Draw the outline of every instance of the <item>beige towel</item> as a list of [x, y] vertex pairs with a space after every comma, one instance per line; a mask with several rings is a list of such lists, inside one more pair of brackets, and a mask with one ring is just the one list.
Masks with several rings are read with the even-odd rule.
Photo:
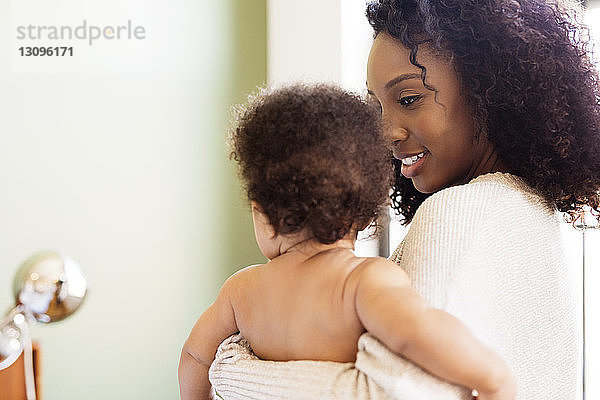
[[221, 362], [211, 364], [210, 373], [210, 381], [220, 395], [226, 400], [250, 399], [263, 400], [287, 399], [304, 400], [326, 399], [387, 400], [395, 399], [402, 400], [430, 399], [443, 400], [463, 400], [470, 399], [469, 391], [441, 381], [420, 371], [415, 365], [393, 354], [371, 335], [365, 334], [359, 339], [359, 349], [356, 363], [346, 363], [307, 361], [293, 361], [283, 362], [261, 361], [252, 353], [247, 342], [239, 333], [225, 340], [218, 349], [216, 358]]

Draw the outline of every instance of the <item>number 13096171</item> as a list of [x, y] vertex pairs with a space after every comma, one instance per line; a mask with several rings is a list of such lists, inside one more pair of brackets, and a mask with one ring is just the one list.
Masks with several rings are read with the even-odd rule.
[[21, 47], [17, 50], [19, 50], [21, 56], [25, 56], [27, 57], [32, 56], [36, 57], [41, 56], [73, 56], [73, 47]]

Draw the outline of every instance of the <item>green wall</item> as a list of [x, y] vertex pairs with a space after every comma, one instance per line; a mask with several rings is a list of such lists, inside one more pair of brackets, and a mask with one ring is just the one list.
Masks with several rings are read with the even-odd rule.
[[[231, 37], [231, 64], [233, 68], [229, 89], [228, 104], [239, 104], [245, 102], [248, 95], [266, 83], [267, 59], [267, 45], [266, 0], [238, 1], [232, 11]], [[237, 171], [233, 161], [228, 161], [227, 169], [230, 177], [226, 182], [234, 182], [226, 190], [227, 196], [231, 201], [231, 208], [228, 214], [224, 219], [228, 222], [225, 235], [231, 242], [233, 250], [226, 255], [225, 262], [229, 267], [229, 271], [233, 272], [241, 267], [265, 261], [264, 257], [259, 251], [255, 243], [252, 223], [246, 198], [242, 191], [236, 175]]]
[[[129, 73], [101, 72], [26, 73], [15, 69], [10, 57], [0, 57], [0, 241], [0, 311], [13, 305], [12, 278], [18, 265], [36, 250], [59, 248], [80, 263], [91, 287], [86, 301], [76, 314], [60, 323], [36, 326], [32, 333], [41, 346], [44, 400], [178, 399], [177, 370], [180, 348], [197, 317], [213, 299], [224, 279], [240, 267], [265, 260], [255, 244], [248, 209], [223, 142], [232, 107], [266, 80], [266, 0], [177, 0], [161, 3], [141, 1], [126, 3], [80, 0], [71, 4], [80, 11], [73, 11], [73, 19], [94, 18], [94, 9], [103, 9], [106, 24], [121, 14], [145, 24], [148, 38], [131, 49], [147, 55], [144, 71]], [[13, 18], [12, 1], [0, 3], [0, 26], [7, 27], [34, 21]], [[0, 54], [12, 54], [16, 48], [7, 35], [0, 35]], [[57, 23], [62, 17], [58, 14], [37, 16], [39, 23]], [[109, 48], [99, 44], [91, 50], [97, 55]], [[26, 0], [33, 7], [42, 7], [41, 0]], [[117, 55], [103, 61], [119, 64]]]

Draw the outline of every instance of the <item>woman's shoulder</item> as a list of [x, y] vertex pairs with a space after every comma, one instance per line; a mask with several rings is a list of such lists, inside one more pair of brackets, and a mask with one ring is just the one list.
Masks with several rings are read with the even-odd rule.
[[503, 173], [495, 173], [479, 176], [467, 184], [447, 188], [432, 195], [423, 202], [415, 214], [409, 232], [412, 236], [421, 234], [425, 237], [439, 236], [444, 241], [453, 240], [466, 240], [487, 231], [495, 232], [509, 230], [514, 232], [522, 230], [554, 230], [558, 222], [557, 214], [551, 205], [522, 179], [514, 175]]
[[486, 214], [500, 212], [505, 215], [515, 212], [520, 214], [525, 211], [537, 211], [546, 214], [554, 214], [552, 206], [548, 204], [542, 196], [532, 188], [520, 177], [507, 173], [496, 172], [479, 176], [475, 178], [468, 183], [444, 189], [432, 195], [424, 201], [417, 211], [415, 218], [421, 217], [425, 215], [443, 215], [457, 213], [461, 216], [477, 214]]

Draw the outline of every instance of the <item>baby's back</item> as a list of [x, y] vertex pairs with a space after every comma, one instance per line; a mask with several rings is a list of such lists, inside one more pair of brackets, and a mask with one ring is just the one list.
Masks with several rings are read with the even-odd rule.
[[344, 362], [354, 362], [356, 357], [358, 338], [364, 330], [355, 312], [355, 286], [350, 278], [355, 268], [368, 259], [356, 257], [349, 249], [331, 249], [307, 258], [298, 252], [280, 256], [266, 264], [248, 268], [236, 274], [236, 288], [232, 303], [238, 328], [251, 345], [254, 352], [261, 358], [271, 360], [326, 360]]

